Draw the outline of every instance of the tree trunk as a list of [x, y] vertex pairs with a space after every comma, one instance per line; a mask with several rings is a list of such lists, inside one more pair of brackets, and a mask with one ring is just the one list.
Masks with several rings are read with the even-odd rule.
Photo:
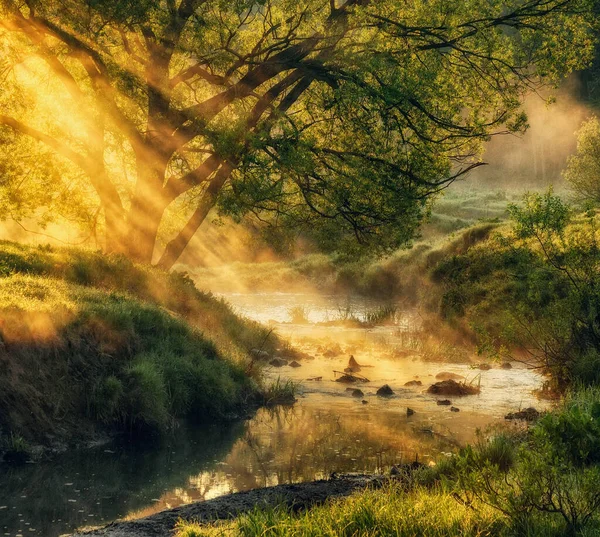
[[156, 163], [138, 162], [138, 180], [127, 218], [127, 236], [125, 241], [126, 255], [135, 261], [146, 264], [151, 263], [160, 224], [169, 201], [167, 200], [162, 187], [164, 172]]
[[175, 238], [168, 243], [157, 265], [164, 270], [170, 270], [181, 255], [194, 235], [206, 218], [206, 217], [217, 201], [218, 194], [225, 183], [228, 179], [235, 167], [233, 163], [226, 162], [221, 167], [211, 181], [208, 187], [202, 197], [197, 208], [185, 226]]

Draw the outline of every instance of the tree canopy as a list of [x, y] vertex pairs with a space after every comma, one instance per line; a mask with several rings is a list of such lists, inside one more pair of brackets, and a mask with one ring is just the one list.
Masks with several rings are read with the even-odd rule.
[[[527, 124], [519, 105], [524, 94], [544, 83], [552, 83], [588, 62], [594, 49], [592, 6], [587, 0], [406, 0], [310, 0], [303, 2], [284, 0], [0, 0], [1, 63], [0, 102], [0, 170], [6, 210], [21, 216], [42, 205], [84, 220], [85, 213], [101, 216], [108, 251], [123, 251], [145, 263], [157, 258], [165, 269], [172, 266], [213, 207], [238, 219], [250, 212], [269, 224], [309, 229], [322, 222], [376, 249], [396, 248], [411, 238], [435, 194], [479, 164], [481, 145], [492, 133], [521, 131]], [[157, 253], [157, 237], [168, 232], [166, 248]], [[36, 163], [25, 171], [21, 159]], [[178, 225], [166, 227], [169, 218]]]

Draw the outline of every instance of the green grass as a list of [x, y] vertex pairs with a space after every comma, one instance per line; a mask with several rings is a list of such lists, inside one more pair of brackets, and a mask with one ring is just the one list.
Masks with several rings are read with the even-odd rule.
[[56, 438], [75, 441], [94, 435], [99, 427], [131, 431], [163, 431], [179, 418], [215, 421], [232, 418], [260, 399], [257, 381], [248, 377], [249, 351], [256, 346], [269, 350], [278, 343], [263, 326], [235, 316], [225, 303], [197, 290], [186, 275], [170, 274], [131, 263], [126, 258], [73, 249], [34, 248], [3, 241], [0, 245], [0, 333], [3, 343], [0, 354], [0, 431], [44, 444]]
[[304, 537], [321, 536], [373, 537], [384, 536], [417, 537], [491, 536], [498, 537], [553, 537], [598, 535], [600, 528], [600, 493], [597, 485], [600, 474], [597, 427], [600, 422], [600, 391], [596, 388], [579, 388], [570, 395], [563, 406], [543, 417], [527, 431], [481, 434], [475, 445], [465, 447], [451, 457], [443, 457], [436, 466], [419, 469], [399, 480], [386, 483], [381, 489], [358, 492], [347, 498], [333, 499], [304, 511], [284, 506], [255, 509], [232, 520], [210, 525], [180, 520], [176, 529], [176, 537], [194, 537], [213, 535], [253, 537], [280, 536]]
[[[552, 517], [534, 518], [525, 526], [516, 531], [509, 518], [498, 511], [481, 503], [469, 506], [457, 501], [453, 495], [438, 488], [428, 489], [419, 486], [407, 492], [403, 486], [389, 485], [380, 490], [368, 490], [343, 499], [330, 501], [323, 505], [299, 513], [286, 508], [256, 510], [240, 517], [233, 522], [214, 525], [199, 524], [194, 522], [180, 521], [177, 527], [176, 537], [226, 536], [255, 537], [315, 537], [319, 536], [344, 537], [512, 537], [517, 535], [531, 537], [564, 537], [564, 529], [559, 520]], [[581, 530], [580, 536], [593, 535], [594, 528]]]

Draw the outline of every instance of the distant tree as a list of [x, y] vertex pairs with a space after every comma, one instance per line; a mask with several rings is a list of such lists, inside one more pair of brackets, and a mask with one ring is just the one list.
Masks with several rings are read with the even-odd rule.
[[600, 121], [594, 116], [584, 123], [577, 134], [577, 152], [570, 157], [563, 175], [578, 202], [597, 204], [600, 203]]
[[[214, 206], [238, 219], [250, 212], [270, 223], [309, 229], [325, 221], [325, 229], [336, 229], [379, 251], [396, 247], [411, 239], [433, 196], [477, 165], [482, 144], [493, 132], [522, 130], [527, 122], [518, 105], [525, 92], [585, 65], [592, 53], [594, 18], [588, 0], [478, 0], [449, 2], [445, 0], [305, 0], [0, 0], [2, 80], [0, 94], [0, 125], [53, 151], [57, 164], [86, 179], [98, 198], [103, 217], [108, 251], [124, 251], [138, 261], [151, 262], [166, 215], [174, 215], [179, 225], [160, 256], [159, 265], [170, 269]], [[9, 161], [14, 152], [10, 143], [3, 151]], [[61, 174], [60, 181], [77, 184]], [[49, 191], [61, 190], [49, 183]]]

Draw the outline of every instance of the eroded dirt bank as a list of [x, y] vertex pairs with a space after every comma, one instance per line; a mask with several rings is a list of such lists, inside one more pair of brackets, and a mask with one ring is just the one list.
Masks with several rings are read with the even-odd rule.
[[387, 480], [385, 476], [368, 474], [335, 476], [330, 479], [296, 484], [286, 484], [226, 495], [210, 500], [191, 504], [164, 511], [139, 520], [116, 522], [110, 524], [104, 528], [76, 533], [71, 537], [164, 537], [170, 535], [179, 519], [206, 522], [233, 518], [256, 507], [267, 507], [284, 504], [299, 510], [323, 503], [326, 499], [346, 496], [357, 490], [369, 487], [379, 487]]

